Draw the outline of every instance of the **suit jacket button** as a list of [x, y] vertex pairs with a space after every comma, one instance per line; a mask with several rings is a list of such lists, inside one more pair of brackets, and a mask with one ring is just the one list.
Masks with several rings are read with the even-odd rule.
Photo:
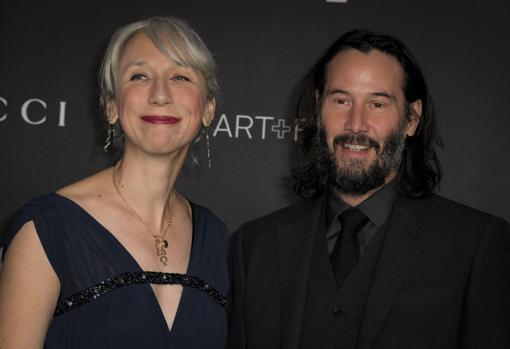
[[332, 309], [332, 313], [335, 314], [337, 314], [341, 312], [341, 309], [339, 307], [335, 307]]

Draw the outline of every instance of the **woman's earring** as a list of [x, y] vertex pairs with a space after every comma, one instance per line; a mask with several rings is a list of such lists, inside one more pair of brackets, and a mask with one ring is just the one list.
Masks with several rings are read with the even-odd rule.
[[208, 167], [211, 168], [212, 166], [211, 151], [210, 147], [209, 130], [209, 126], [207, 126], [203, 128], [203, 133], [205, 133], [205, 137], [206, 143], [207, 153]]
[[106, 137], [105, 141], [104, 150], [106, 152], [108, 152], [110, 148], [112, 148], [115, 135], [115, 122], [114, 124], [110, 124], [109, 121], [106, 130]]

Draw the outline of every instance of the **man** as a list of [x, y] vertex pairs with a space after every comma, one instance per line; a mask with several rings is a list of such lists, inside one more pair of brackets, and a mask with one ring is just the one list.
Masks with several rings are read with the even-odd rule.
[[408, 49], [394, 37], [356, 29], [344, 34], [335, 42], [307, 76], [297, 114], [305, 122], [301, 137], [301, 158], [294, 170], [295, 188], [304, 200], [267, 216], [243, 225], [234, 237], [229, 348], [360, 348], [510, 348], [510, 226], [502, 220], [432, 194], [441, 179], [440, 166], [434, 147], [440, 145], [431, 100], [422, 73]]

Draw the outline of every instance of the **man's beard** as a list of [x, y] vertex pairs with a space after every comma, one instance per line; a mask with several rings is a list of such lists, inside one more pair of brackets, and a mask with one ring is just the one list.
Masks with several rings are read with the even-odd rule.
[[[318, 133], [319, 151], [319, 162], [322, 172], [326, 177], [327, 182], [334, 188], [340, 192], [345, 194], [357, 196], [363, 195], [372, 190], [381, 187], [392, 172], [397, 172], [401, 161], [402, 155], [405, 145], [405, 121], [401, 126], [386, 137], [381, 143], [363, 134], [344, 134], [336, 136], [333, 141], [333, 151], [328, 147], [326, 133], [323, 127]], [[366, 146], [373, 149], [377, 157], [368, 164], [368, 160], [345, 157], [342, 157], [337, 160], [334, 149], [341, 146], [345, 143]]]

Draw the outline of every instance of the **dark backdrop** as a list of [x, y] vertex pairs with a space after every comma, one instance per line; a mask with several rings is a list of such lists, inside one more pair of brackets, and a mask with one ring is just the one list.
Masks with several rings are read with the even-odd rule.
[[400, 37], [416, 55], [425, 73], [437, 106], [440, 128], [446, 147], [440, 154], [445, 174], [440, 194], [510, 220], [509, 132], [510, 128], [510, 51], [508, 37], [510, 30], [510, 6], [507, 1], [453, 0], [410, 1], [406, 0], [350, 0], [346, 3], [329, 3], [324, 0], [193, 1], [67, 1], [59, 5], [49, 2], [3, 1], [0, 6], [0, 228], [4, 229], [17, 209], [30, 198], [49, 192], [91, 174], [108, 165], [112, 160], [101, 150], [104, 139], [97, 104], [97, 69], [108, 39], [115, 29], [130, 22], [154, 15], [171, 15], [183, 18], [194, 27], [214, 53], [219, 64], [222, 94], [213, 128], [212, 146], [213, 168], [208, 170], [203, 143], [195, 144], [193, 151], [198, 159], [199, 168], [189, 161], [177, 185], [190, 199], [208, 206], [226, 221], [232, 230], [244, 221], [262, 215], [297, 199], [289, 190], [289, 160], [294, 144], [293, 108], [296, 83], [340, 33], [358, 27], [382, 30]]

